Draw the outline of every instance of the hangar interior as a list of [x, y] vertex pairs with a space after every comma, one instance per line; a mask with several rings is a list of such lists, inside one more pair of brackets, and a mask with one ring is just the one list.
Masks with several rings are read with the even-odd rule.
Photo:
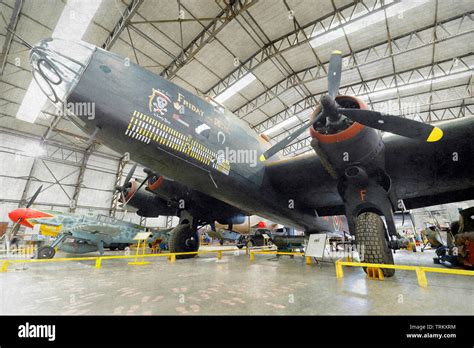
[[[89, 19], [79, 39], [125, 57], [124, 64], [135, 63], [204, 98], [210, 97], [227, 108], [249, 125], [256, 134], [267, 136], [271, 144], [278, 143], [308, 120], [323, 94], [327, 93], [327, 78], [331, 54], [336, 49], [342, 52], [342, 78], [339, 94], [357, 96], [373, 109], [429, 123], [473, 116], [474, 111], [473, 80], [473, 1], [322, 0], [318, 1], [194, 0], [112, 0], [64, 1], [2, 0], [0, 4], [0, 161], [0, 221], [4, 232], [13, 226], [7, 213], [25, 205], [42, 184], [42, 189], [34, 203], [33, 208], [83, 215], [105, 215], [151, 228], [170, 228], [179, 221], [176, 217], [143, 218], [130, 208], [122, 208], [116, 186], [121, 185], [135, 163], [125, 154], [114, 151], [81, 130], [68, 119], [57, 114], [54, 105], [40, 98], [29, 62], [29, 51], [21, 40], [34, 44], [47, 37], [68, 37], [77, 17]], [[92, 273], [90, 264], [77, 263], [20, 266], [16, 271], [3, 274], [0, 314], [227, 314], [386, 314], [447, 313], [435, 303], [446, 303], [454, 314], [473, 314], [474, 307], [456, 299], [472, 297], [474, 289], [468, 277], [430, 275], [429, 289], [419, 289], [414, 274], [402, 273], [384, 282], [370, 282], [360, 273], [349, 271], [342, 285], [336, 282], [332, 263], [306, 268], [295, 259], [278, 258], [278, 262], [260, 261], [251, 264], [243, 257], [226, 256], [218, 260], [211, 254], [169, 265], [163, 260], [138, 269], [128, 266], [104, 263], [104, 274]], [[471, 201], [413, 210], [414, 225], [424, 229], [437, 215], [446, 224], [457, 218], [457, 209], [474, 206]], [[312, 151], [309, 132], [305, 132], [282, 150], [283, 157], [292, 158]], [[406, 264], [432, 263], [430, 256], [402, 251], [396, 254], [396, 261]], [[20, 299], [6, 302], [7, 295], [20, 291], [30, 301], [28, 306], [22, 305]], [[124, 301], [102, 301], [101, 297], [113, 291]], [[139, 182], [147, 177], [139, 162], [134, 176]], [[332, 308], [322, 306], [329, 301], [337, 304]], [[186, 294], [186, 302], [179, 302], [181, 294]], [[446, 285], [451, 299], [445, 297]], [[99, 300], [103, 305], [93, 308]]]

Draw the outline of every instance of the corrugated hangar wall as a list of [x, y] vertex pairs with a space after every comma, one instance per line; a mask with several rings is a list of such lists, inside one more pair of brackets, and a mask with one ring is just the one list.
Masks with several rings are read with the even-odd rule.
[[[0, 222], [11, 222], [8, 218], [8, 212], [18, 207], [21, 202], [25, 202], [32, 196], [39, 186], [43, 184], [43, 189], [32, 208], [69, 212], [73, 211], [78, 214], [97, 214], [110, 215], [120, 156], [100, 151], [91, 153], [86, 163], [75, 208], [71, 202], [78, 187], [78, 181], [85, 152], [84, 150], [56, 142], [47, 142], [41, 146], [40, 140], [28, 134], [0, 129], [0, 186], [2, 190], [2, 197], [0, 201]], [[117, 218], [139, 223], [141, 218], [132, 211], [123, 212], [119, 207], [116, 213]], [[145, 222], [147, 227], [166, 227], [166, 217], [162, 216], [158, 218], [147, 218]], [[142, 167], [138, 167], [135, 176], [138, 180], [143, 179]], [[122, 176], [126, 175], [133, 164], [128, 162], [124, 167]]]

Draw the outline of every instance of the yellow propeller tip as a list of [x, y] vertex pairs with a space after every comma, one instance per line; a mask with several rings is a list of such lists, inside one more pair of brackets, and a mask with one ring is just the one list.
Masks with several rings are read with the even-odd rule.
[[439, 140], [443, 137], [443, 132], [440, 128], [436, 127], [434, 127], [427, 139], [426, 141], [429, 142], [435, 142]]
[[342, 53], [343, 52], [339, 50], [335, 50], [331, 53], [333, 54], [337, 54], [341, 55]]
[[260, 161], [262, 162], [266, 160], [265, 156], [262, 154], [259, 158]]

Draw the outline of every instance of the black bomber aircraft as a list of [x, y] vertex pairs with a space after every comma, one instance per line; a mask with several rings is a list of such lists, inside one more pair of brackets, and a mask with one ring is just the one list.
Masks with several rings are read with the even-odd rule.
[[[393, 263], [392, 249], [398, 248], [393, 211], [470, 199], [474, 197], [472, 164], [474, 160], [473, 140], [474, 121], [472, 117], [442, 122], [434, 126], [401, 117], [370, 111], [362, 101], [354, 97], [338, 95], [341, 77], [341, 52], [333, 51], [328, 70], [328, 90], [305, 125], [273, 147], [258, 135], [244, 122], [220, 105], [201, 98], [149, 71], [133, 63], [126, 64], [123, 57], [83, 42], [74, 42], [57, 39], [44, 39], [30, 49], [30, 61], [35, 79], [48, 98], [62, 110], [76, 110], [66, 114], [80, 128], [119, 153], [129, 152], [133, 160], [146, 167], [147, 178], [140, 183], [131, 180], [134, 167], [121, 188], [122, 202], [136, 208], [141, 216], [175, 215], [181, 221], [173, 231], [169, 246], [172, 252], [196, 251], [199, 246], [198, 227], [217, 222], [230, 225], [243, 222], [244, 216], [253, 214], [302, 230], [307, 234], [326, 232], [321, 216], [346, 214], [351, 234], [355, 235], [361, 257], [367, 262]], [[276, 154], [308, 128], [311, 134], [314, 153], [283, 160]], [[77, 110], [88, 103], [95, 103], [95, 117], [82, 117]], [[236, 161], [229, 154], [256, 155], [259, 161]], [[393, 275], [393, 270], [384, 270], [387, 276]], [[381, 131], [393, 134], [382, 137]]]

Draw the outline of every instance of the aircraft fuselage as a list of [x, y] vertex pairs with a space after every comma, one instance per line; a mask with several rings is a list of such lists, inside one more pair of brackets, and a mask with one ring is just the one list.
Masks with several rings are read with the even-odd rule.
[[102, 142], [120, 153], [129, 152], [133, 160], [165, 176], [236, 207], [249, 214], [257, 214], [283, 224], [303, 229], [319, 229], [314, 212], [281, 196], [264, 182], [265, 166], [257, 159], [269, 146], [252, 131], [247, 124], [222, 107], [213, 105], [180, 87], [133, 63], [126, 64], [124, 58], [96, 48], [79, 80], [67, 98], [67, 103], [93, 103], [95, 108], [94, 118], [74, 116], [74, 122], [91, 134], [99, 127], [96, 137]]

